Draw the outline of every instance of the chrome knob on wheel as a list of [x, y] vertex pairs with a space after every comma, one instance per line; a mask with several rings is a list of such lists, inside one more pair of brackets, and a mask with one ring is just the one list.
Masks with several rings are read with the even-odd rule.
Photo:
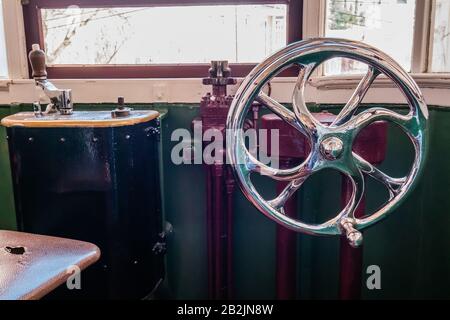
[[344, 146], [342, 140], [336, 137], [331, 137], [322, 141], [320, 146], [320, 150], [323, 156], [327, 159], [331, 161], [336, 160], [342, 155]]
[[[340, 39], [313, 39], [292, 44], [267, 59], [255, 68], [243, 82], [235, 97], [228, 116], [227, 128], [228, 148], [227, 152], [243, 193], [263, 214], [280, 224], [294, 231], [317, 235], [336, 235], [345, 234], [353, 246], [361, 245], [362, 237], [360, 231], [378, 222], [398, 207], [413, 189], [423, 168], [427, 149], [428, 130], [427, 121], [429, 116], [427, 107], [419, 88], [412, 78], [391, 58], [382, 52], [366, 44]], [[301, 164], [294, 168], [288, 169], [273, 168], [260, 162], [246, 147], [243, 129], [246, 116], [254, 101], [261, 103], [309, 139], [311, 150], [309, 157]], [[308, 80], [316, 68], [326, 61], [337, 57], [353, 59], [368, 65], [368, 71], [349, 100], [331, 125], [322, 124], [311, 114], [306, 105], [304, 97], [304, 90]], [[302, 185], [310, 176], [324, 169], [332, 169], [337, 170], [349, 178], [353, 187], [353, 194], [348, 204], [336, 217], [322, 224], [308, 224], [285, 215], [283, 208], [287, 201]], [[378, 169], [352, 151], [353, 142], [361, 130], [376, 121], [386, 121], [395, 123], [405, 132], [414, 145], [415, 155], [413, 166], [408, 176], [399, 178], [393, 178]], [[377, 107], [355, 113], [374, 80], [382, 74], [391, 79], [406, 97], [410, 110], [406, 116], [385, 108]], [[262, 89], [268, 82], [282, 71], [292, 66], [298, 66], [300, 70], [298, 78], [293, 94], [293, 111], [263, 93]], [[389, 192], [389, 200], [372, 215], [361, 218], [355, 218], [354, 213], [364, 194], [364, 175], [368, 175], [385, 185]], [[252, 183], [251, 176], [253, 172], [268, 176], [277, 181], [287, 181], [289, 185], [274, 199], [268, 200], [263, 198]]]

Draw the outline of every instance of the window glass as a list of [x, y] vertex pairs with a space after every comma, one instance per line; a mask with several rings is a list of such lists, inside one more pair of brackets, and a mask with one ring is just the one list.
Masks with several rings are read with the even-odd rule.
[[3, 0], [0, 0], [0, 78], [7, 78], [8, 76], [8, 71], [7, 60], [6, 49], [4, 33], [3, 12]]
[[287, 6], [282, 4], [262, 5], [189, 6], [167, 7], [99, 8], [85, 8], [70, 7], [66, 9], [41, 9], [46, 51], [49, 64], [162, 64], [185, 63], [208, 63], [212, 60], [223, 59], [235, 63], [259, 62], [272, 53], [286, 45], [287, 33]]
[[436, 0], [435, 19], [435, 24], [433, 34], [433, 46], [431, 66], [432, 72], [450, 72], [450, 20], [449, 22], [450, 14], [450, 1], [446, 0]]
[[[413, 42], [415, 15], [415, 0], [327, 0], [326, 20], [325, 33], [327, 37], [343, 38], [365, 42], [376, 47], [390, 55], [404, 67], [407, 71], [411, 71]], [[352, 74], [366, 72], [367, 66], [352, 60], [342, 59], [334, 59], [326, 63], [324, 71], [326, 75]], [[450, 1], [444, 0], [445, 3]]]

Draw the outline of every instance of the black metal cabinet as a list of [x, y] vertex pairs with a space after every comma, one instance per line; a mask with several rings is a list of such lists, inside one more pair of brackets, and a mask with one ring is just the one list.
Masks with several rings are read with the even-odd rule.
[[155, 244], [159, 242], [162, 228], [159, 175], [159, 119], [153, 119], [142, 123], [112, 127], [34, 127], [12, 126], [7, 128], [18, 224], [20, 231], [70, 238], [91, 242], [99, 246], [102, 254], [100, 261], [81, 274], [81, 290], [69, 290], [64, 286], [55, 291], [50, 297], [65, 298], [115, 298], [138, 299], [147, 296], [157, 285], [164, 275], [163, 257], [154, 251]]

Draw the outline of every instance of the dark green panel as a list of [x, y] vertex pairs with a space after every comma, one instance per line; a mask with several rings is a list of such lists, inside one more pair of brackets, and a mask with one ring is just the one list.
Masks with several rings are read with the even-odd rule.
[[[276, 225], [257, 211], [237, 188], [235, 200], [234, 213], [234, 228], [233, 241], [235, 250], [233, 251], [234, 267], [234, 275], [235, 297], [239, 299], [274, 299], [276, 294], [275, 288], [275, 281], [276, 253], [275, 249], [276, 241]], [[260, 178], [255, 180], [255, 185], [263, 194], [275, 196], [275, 185]]]
[[[8, 153], [8, 147], [5, 128], [0, 127], [0, 229], [16, 230], [16, 223], [14, 207], [14, 200], [12, 190], [12, 185], [10, 165]], [[0, 120], [4, 117], [10, 114], [10, 106], [0, 106]]]
[[207, 270], [206, 251], [206, 235], [205, 178], [202, 165], [174, 165], [171, 160], [171, 150], [179, 141], [171, 141], [172, 132], [178, 128], [190, 129], [193, 118], [198, 115], [198, 107], [171, 105], [166, 119], [162, 121], [163, 130], [162, 137], [164, 144], [163, 152], [164, 170], [163, 178], [165, 187], [164, 193], [165, 213], [166, 219], [173, 225], [174, 231], [168, 243], [170, 249], [167, 256], [167, 271], [168, 275], [167, 282], [174, 297], [184, 299], [203, 299], [207, 297], [207, 281], [206, 274]]
[[[376, 292], [365, 291], [364, 296], [371, 299], [380, 298], [412, 298], [416, 299], [429, 298], [450, 298], [450, 240], [449, 236], [450, 232], [450, 171], [448, 163], [450, 139], [449, 133], [450, 115], [447, 110], [432, 110], [431, 115], [431, 121], [432, 126], [430, 150], [427, 165], [420, 183], [415, 191], [401, 207], [387, 220], [376, 226], [368, 231], [366, 237], [365, 265], [377, 264], [381, 266], [383, 278], [382, 286], [383, 290]], [[400, 148], [400, 152], [405, 151], [405, 145], [398, 143], [399, 136], [391, 134], [389, 148]], [[403, 159], [391, 159], [383, 167], [396, 167]]]

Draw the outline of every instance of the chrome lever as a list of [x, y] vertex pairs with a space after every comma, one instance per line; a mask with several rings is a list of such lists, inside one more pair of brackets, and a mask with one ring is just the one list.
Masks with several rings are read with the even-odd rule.
[[36, 79], [36, 84], [43, 89], [45, 94], [50, 100], [53, 106], [63, 115], [69, 115], [73, 113], [72, 90], [70, 89], [59, 89], [54, 86], [50, 81], [44, 80]]
[[41, 50], [39, 44], [34, 44], [30, 53], [29, 58], [33, 73], [32, 74], [33, 78], [35, 79], [36, 85], [43, 89], [44, 92], [51, 102], [51, 108], [46, 110], [50, 112], [56, 108], [62, 115], [69, 115], [73, 113], [72, 89], [59, 89], [51, 82], [47, 79], [47, 75], [45, 57], [45, 52]]

